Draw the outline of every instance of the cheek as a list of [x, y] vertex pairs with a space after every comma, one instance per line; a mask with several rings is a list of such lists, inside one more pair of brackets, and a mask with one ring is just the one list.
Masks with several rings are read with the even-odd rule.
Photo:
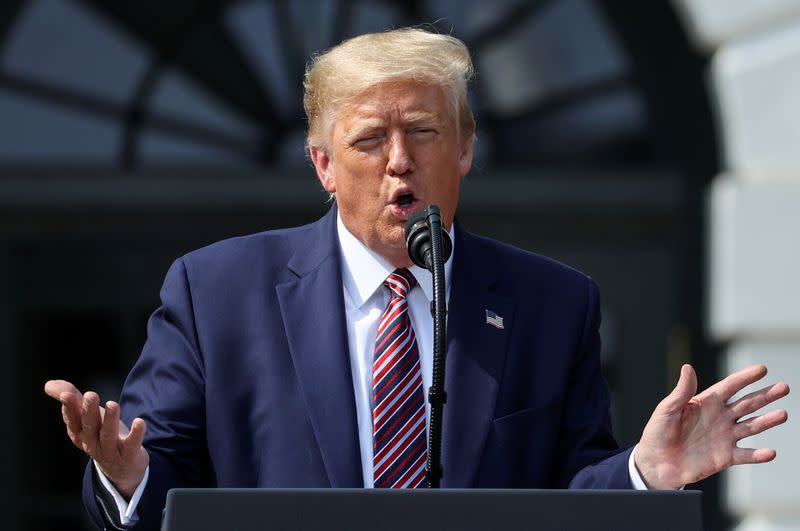
[[460, 191], [460, 177], [451, 181], [447, 184], [447, 188], [446, 195], [445, 199], [447, 203], [449, 208], [454, 211], [458, 202], [459, 195]]
[[460, 193], [461, 177], [455, 171], [454, 167], [449, 167], [443, 170], [443, 174], [448, 176], [443, 178], [439, 182], [437, 193], [440, 202], [444, 212], [449, 216], [453, 215], [456, 209]]
[[438, 193], [445, 199], [449, 199], [453, 194], [457, 194], [459, 189], [461, 180], [460, 173], [460, 166], [458, 160], [454, 158], [452, 152], [445, 152], [434, 157], [430, 157], [422, 163], [424, 166], [432, 170], [429, 174], [431, 176], [433, 185]]
[[337, 181], [337, 197], [340, 205], [347, 206], [352, 212], [374, 212], [382, 208], [384, 203], [383, 199], [388, 193], [383, 188], [382, 173], [375, 174], [362, 171], [347, 171], [339, 174]]
[[341, 182], [346, 180], [348, 184], [360, 192], [368, 194], [375, 185], [381, 181], [386, 165], [385, 161], [382, 161], [380, 157], [366, 153], [355, 153], [341, 160], [340, 168], [340, 172], [343, 178], [339, 180]]

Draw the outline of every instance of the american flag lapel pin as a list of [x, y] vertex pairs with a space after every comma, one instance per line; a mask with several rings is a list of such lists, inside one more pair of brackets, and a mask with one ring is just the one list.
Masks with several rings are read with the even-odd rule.
[[504, 329], [503, 317], [499, 315], [492, 310], [486, 309], [486, 324], [490, 324], [498, 329]]

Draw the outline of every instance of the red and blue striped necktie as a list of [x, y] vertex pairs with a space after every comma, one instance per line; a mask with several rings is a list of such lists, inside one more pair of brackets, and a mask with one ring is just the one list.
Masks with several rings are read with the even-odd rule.
[[425, 407], [418, 346], [411, 324], [406, 296], [416, 284], [416, 278], [406, 269], [399, 269], [388, 276], [384, 284], [389, 290], [391, 298], [379, 322], [375, 351], [373, 370], [373, 414], [374, 486], [378, 488], [416, 488], [425, 486], [427, 453]]

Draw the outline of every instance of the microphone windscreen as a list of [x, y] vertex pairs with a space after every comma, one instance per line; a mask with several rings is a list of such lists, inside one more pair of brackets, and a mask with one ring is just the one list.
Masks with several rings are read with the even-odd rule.
[[425, 209], [414, 212], [409, 218], [405, 226], [405, 233], [406, 241], [408, 241], [409, 237], [414, 231], [414, 226], [420, 222], [427, 226], [426, 218], [426, 214]]
[[428, 268], [425, 261], [425, 251], [430, 249], [430, 234], [428, 227], [425, 210], [414, 212], [407, 222], [405, 228], [405, 235], [407, 246], [407, 251], [413, 263], [424, 268]]

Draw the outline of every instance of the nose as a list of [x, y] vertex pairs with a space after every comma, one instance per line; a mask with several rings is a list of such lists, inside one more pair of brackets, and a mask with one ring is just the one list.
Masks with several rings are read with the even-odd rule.
[[388, 175], [402, 175], [414, 171], [415, 167], [413, 158], [405, 132], [397, 132], [392, 135], [389, 147], [389, 152], [386, 171]]

